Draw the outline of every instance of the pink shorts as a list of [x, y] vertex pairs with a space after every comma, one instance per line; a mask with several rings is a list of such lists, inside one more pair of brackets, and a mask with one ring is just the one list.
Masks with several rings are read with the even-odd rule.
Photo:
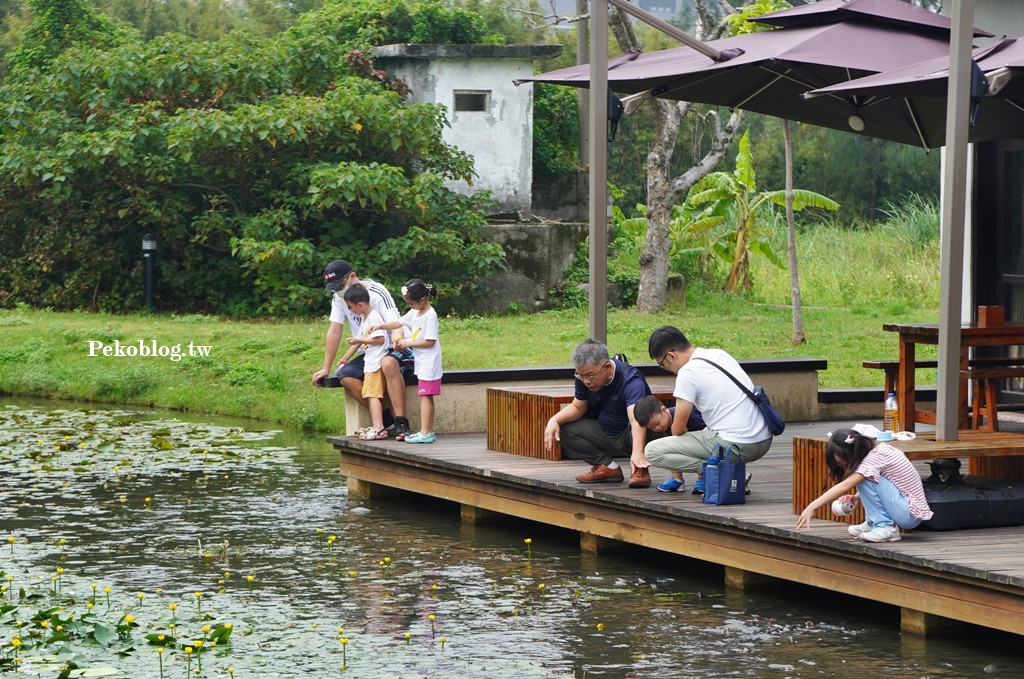
[[417, 392], [418, 396], [430, 396], [439, 395], [441, 392], [441, 379], [435, 380], [418, 380], [418, 388]]

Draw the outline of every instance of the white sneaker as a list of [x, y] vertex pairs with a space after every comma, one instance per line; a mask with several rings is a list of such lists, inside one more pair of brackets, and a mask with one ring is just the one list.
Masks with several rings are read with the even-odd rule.
[[866, 521], [865, 522], [857, 525], [852, 525], [848, 527], [848, 531], [852, 536], [857, 537], [861, 536], [864, 533], [868, 532], [872, 530], [872, 524]]
[[900, 532], [898, 527], [894, 525], [885, 525], [883, 526], [876, 526], [869, 531], [860, 534], [859, 539], [870, 542], [893, 542], [901, 540]]

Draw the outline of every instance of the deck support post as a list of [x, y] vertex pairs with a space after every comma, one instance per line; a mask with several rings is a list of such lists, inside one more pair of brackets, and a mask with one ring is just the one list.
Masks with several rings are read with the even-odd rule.
[[963, 623], [953, 619], [902, 607], [901, 612], [901, 631], [905, 633], [927, 636], [946, 634], [954, 632], [962, 627]]
[[398, 497], [408, 493], [405, 491], [391, 487], [358, 479], [349, 475], [346, 479], [349, 497], [354, 498], [366, 499], [375, 498]]
[[754, 591], [772, 588], [776, 586], [776, 579], [770, 576], [765, 575], [731, 566], [725, 566], [724, 571], [724, 583], [727, 588], [743, 591]]
[[584, 532], [580, 532], [580, 549], [585, 552], [595, 553], [613, 551], [626, 548], [630, 545], [622, 541], [593, 534]]
[[474, 524], [492, 523], [500, 521], [504, 519], [506, 515], [479, 507], [463, 503], [460, 506], [460, 517], [463, 524]]

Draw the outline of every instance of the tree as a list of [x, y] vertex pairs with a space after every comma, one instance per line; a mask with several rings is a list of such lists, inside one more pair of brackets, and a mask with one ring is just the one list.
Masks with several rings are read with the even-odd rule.
[[735, 213], [736, 226], [728, 255], [731, 265], [727, 286], [730, 291], [750, 290], [751, 284], [749, 273], [749, 253], [754, 252], [763, 255], [781, 264], [777, 255], [771, 250], [766, 234], [758, 228], [759, 212], [772, 204], [786, 206], [787, 195], [791, 194], [792, 209], [798, 212], [809, 206], [833, 210], [838, 209], [839, 204], [823, 195], [801, 189], [766, 191], [758, 191], [747, 132], [740, 139], [734, 172], [712, 172], [698, 182], [687, 197], [687, 202], [695, 206], [710, 205], [710, 213], [721, 217], [728, 213]]
[[129, 36], [108, 49], [74, 47], [0, 86], [0, 289], [13, 293], [12, 300], [62, 308], [130, 309], [141, 305], [139, 242], [149, 232], [159, 240], [158, 308], [244, 315], [320, 312], [318, 281], [324, 262], [342, 254], [358, 268], [395, 283], [414, 275], [441, 283], [448, 297], [477, 290], [477, 280], [500, 269], [504, 255], [498, 245], [480, 242], [486, 196], [463, 197], [444, 188], [446, 180], [473, 178], [472, 158], [441, 140], [445, 114], [439, 106], [405, 103], [404, 84], [390, 81], [367, 54], [374, 41], [410, 41], [418, 35], [438, 39], [454, 31], [475, 40], [478, 23], [450, 19], [441, 3], [394, 0], [343, 0], [302, 16], [298, 24], [273, 40], [235, 33], [215, 42], [194, 42], [175, 34], [144, 42]]
[[[701, 118], [713, 131], [710, 147], [701, 159], [680, 175], [673, 177], [671, 171], [673, 154], [678, 137], [681, 120], [696, 109], [688, 102], [673, 102], [653, 97], [648, 103], [654, 119], [655, 129], [654, 138], [647, 156], [647, 232], [639, 260], [641, 269], [637, 308], [645, 312], [656, 312], [664, 308], [670, 246], [669, 229], [673, 205], [681, 200], [698, 181], [715, 167], [725, 155], [743, 117], [743, 112], [736, 110], [723, 125], [718, 110], [708, 109]], [[617, 9], [609, 14], [610, 27], [622, 51], [640, 50], [641, 46], [628, 18]], [[697, 0], [698, 12], [704, 20], [700, 25], [707, 26], [711, 16], [703, 0]]]
[[86, 0], [26, 0], [36, 17], [26, 30], [19, 47], [7, 55], [8, 68], [15, 75], [24, 77], [33, 70], [45, 68], [55, 57], [73, 46], [83, 46], [102, 47], [111, 45], [117, 40], [119, 31], [111, 21], [104, 16], [96, 13], [92, 5]]

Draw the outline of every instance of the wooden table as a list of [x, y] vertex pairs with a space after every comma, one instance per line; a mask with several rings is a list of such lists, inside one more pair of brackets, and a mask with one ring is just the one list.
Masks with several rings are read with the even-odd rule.
[[[915, 395], [915, 357], [917, 344], [928, 344], [937, 345], [939, 340], [939, 324], [905, 324], [893, 323], [883, 325], [883, 330], [899, 333], [899, 358], [900, 366], [896, 391], [896, 397], [899, 405], [900, 429], [913, 432], [917, 422], [936, 424], [936, 413], [916, 410]], [[974, 323], [961, 325], [960, 334], [960, 370], [968, 369], [968, 349], [973, 346], [1003, 346], [1024, 345], [1024, 321], [1006, 321], [1003, 325], [985, 326]], [[965, 385], [961, 383], [960, 406], [961, 418], [960, 429], [966, 425], [967, 401]]]

